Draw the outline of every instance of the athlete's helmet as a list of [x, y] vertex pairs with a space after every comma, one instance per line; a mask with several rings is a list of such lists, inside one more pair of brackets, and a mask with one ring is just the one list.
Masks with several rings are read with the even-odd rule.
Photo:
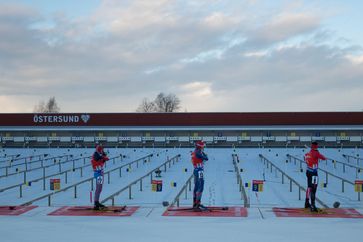
[[197, 148], [201, 149], [205, 147], [205, 143], [202, 141], [197, 141], [196, 144], [196, 148]]
[[102, 145], [97, 145], [96, 147], [96, 151], [99, 153], [103, 153], [103, 149]]

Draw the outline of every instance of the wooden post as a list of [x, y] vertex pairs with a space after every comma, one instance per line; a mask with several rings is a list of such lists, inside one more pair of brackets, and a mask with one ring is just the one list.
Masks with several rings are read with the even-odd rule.
[[43, 190], [46, 190], [46, 185], [45, 182], [46, 184], [45, 179], [45, 167], [43, 167]]
[[344, 180], [342, 180], [342, 191], [344, 194]]
[[282, 184], [284, 184], [284, 174], [282, 173], [281, 172], [282, 176]]

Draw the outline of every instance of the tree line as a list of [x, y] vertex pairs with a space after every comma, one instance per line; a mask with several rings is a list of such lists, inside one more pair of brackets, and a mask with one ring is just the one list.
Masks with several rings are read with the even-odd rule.
[[[141, 103], [136, 110], [136, 112], [143, 113], [149, 113], [153, 112], [158, 113], [165, 113], [176, 112], [180, 110], [181, 106], [180, 107], [181, 102], [179, 98], [174, 94], [170, 93], [171, 94], [165, 94], [161, 91], [152, 102], [148, 98], [144, 98]], [[61, 109], [59, 107], [55, 97], [54, 96], [49, 98], [48, 102], [40, 101], [39, 104], [34, 107], [34, 113], [59, 113]]]

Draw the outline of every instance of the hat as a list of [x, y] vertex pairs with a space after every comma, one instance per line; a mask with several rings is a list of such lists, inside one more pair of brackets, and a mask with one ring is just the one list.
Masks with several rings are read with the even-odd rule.
[[311, 149], [315, 149], [314, 150], [318, 149], [318, 143], [316, 142], [312, 142], [311, 147]]

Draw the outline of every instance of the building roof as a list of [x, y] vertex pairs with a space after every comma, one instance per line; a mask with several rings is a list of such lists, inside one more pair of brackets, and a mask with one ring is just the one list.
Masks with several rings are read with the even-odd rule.
[[197, 113], [179, 112], [177, 113], [62, 113], [44, 114], [22, 113], [16, 114], [14, 113], [0, 114], [0, 127], [81, 127], [177, 127], [207, 127], [234, 126], [238, 127], [243, 126], [335, 126], [363, 126], [363, 112], [254, 112], [250, 112], [244, 113], [240, 112], [218, 113]]

